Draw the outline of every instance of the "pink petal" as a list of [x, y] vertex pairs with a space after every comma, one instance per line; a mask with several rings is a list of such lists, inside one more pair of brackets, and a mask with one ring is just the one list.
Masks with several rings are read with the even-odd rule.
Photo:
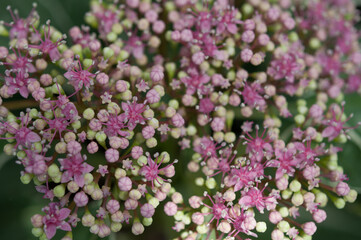
[[77, 183], [79, 187], [83, 187], [85, 183], [83, 175], [77, 174], [74, 176], [74, 181]]
[[86, 173], [87, 173], [91, 172], [94, 168], [94, 167], [86, 163], [83, 163], [83, 171], [81, 172]]
[[29, 94], [28, 89], [25, 87], [20, 87], [19, 92], [22, 97], [27, 98], [28, 98]]
[[237, 26], [234, 24], [228, 24], [227, 27], [227, 29], [230, 33], [235, 34], [237, 31]]
[[322, 133], [322, 137], [327, 138], [332, 138], [332, 140], [337, 133], [334, 127], [332, 126], [328, 126], [330, 127], [325, 128]]
[[41, 139], [39, 135], [33, 132], [31, 132], [27, 134], [26, 139], [28, 141], [32, 143], [41, 141]]
[[46, 235], [48, 239], [49, 239], [53, 238], [56, 232], [56, 226], [53, 224], [48, 224], [50, 225], [46, 225], [44, 229]]
[[61, 230], [66, 231], [71, 231], [71, 225], [70, 227], [69, 223], [65, 222], [64, 221], [60, 227]]
[[63, 220], [67, 218], [69, 215], [71, 211], [71, 210], [67, 208], [63, 208], [59, 210], [59, 220]]
[[57, 48], [56, 47], [52, 49], [51, 49], [49, 53], [49, 55], [51, 59], [53, 62], [59, 60], [60, 58], [60, 54]]
[[72, 80], [73, 79], [72, 74], [72, 72], [70, 71], [66, 72], [64, 75], [68, 80]]
[[61, 182], [64, 183], [69, 182], [71, 179], [70, 175], [69, 177], [69, 172], [67, 171], [63, 173], [62, 176]]

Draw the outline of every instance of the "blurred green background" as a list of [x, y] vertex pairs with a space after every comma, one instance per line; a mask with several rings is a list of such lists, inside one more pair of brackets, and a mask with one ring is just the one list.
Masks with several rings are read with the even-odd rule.
[[[31, 235], [30, 217], [34, 214], [40, 211], [47, 201], [42, 199], [40, 194], [36, 192], [34, 186], [27, 186], [22, 184], [19, 179], [22, 168], [15, 163], [15, 159], [7, 156], [0, 150], [0, 240], [37, 239]], [[350, 240], [361, 240], [361, 196], [360, 196], [356, 203], [347, 205], [344, 210], [339, 210], [334, 207], [332, 203], [328, 204], [327, 209], [328, 219], [323, 223], [318, 225], [318, 230], [313, 239], [317, 239], [337, 240], [341, 239]], [[63, 32], [67, 33], [70, 27], [75, 25], [80, 26], [83, 22], [83, 17], [89, 8], [88, 0], [37, 0], [38, 5], [37, 9], [41, 18], [43, 24], [47, 19], [51, 19], [53, 25]], [[340, 156], [340, 162], [350, 179], [350, 186], [361, 193], [361, 128], [352, 131], [352, 140], [348, 142]], [[126, 231], [120, 234], [113, 235], [108, 239], [146, 239], [153, 240], [170, 239], [174, 234], [171, 229], [173, 222], [172, 218], [167, 218], [159, 214], [155, 217], [153, 225], [147, 228], [145, 232], [142, 236], [137, 238]], [[26, 16], [32, 7], [32, 1], [26, 0], [0, 0], [0, 19], [8, 22], [11, 20], [8, 11], [6, 11], [6, 6], [11, 5], [13, 9], [18, 9], [21, 16]], [[354, 94], [346, 96], [346, 114], [355, 113], [353, 119], [349, 122], [351, 126], [361, 121], [361, 96]], [[187, 172], [177, 172], [175, 182], [181, 192], [193, 191], [186, 184]], [[97, 239], [97, 237], [90, 234], [87, 228], [79, 227], [75, 229], [74, 236], [74, 240]], [[0, 38], [0, 45], [8, 46], [5, 38]], [[185, 169], [180, 162], [180, 169]], [[5, 145], [1, 142], [0, 149]], [[356, 2], [361, 6], [361, 0]]]

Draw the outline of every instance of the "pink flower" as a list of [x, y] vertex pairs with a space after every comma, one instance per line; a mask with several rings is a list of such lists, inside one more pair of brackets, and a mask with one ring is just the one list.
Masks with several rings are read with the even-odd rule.
[[83, 187], [85, 182], [84, 181], [84, 175], [90, 172], [95, 168], [90, 165], [84, 162], [84, 161], [80, 153], [73, 155], [69, 155], [68, 157], [63, 159], [58, 159], [61, 164], [63, 170], [64, 170], [61, 181], [62, 183], [66, 183], [73, 179], [79, 185], [77, 186]]
[[240, 233], [244, 233], [251, 236], [256, 237], [258, 235], [254, 233], [250, 231], [250, 230], [254, 229], [256, 225], [256, 221], [253, 216], [249, 213], [245, 213], [243, 208], [242, 208], [238, 211], [236, 210], [232, 207], [230, 211], [232, 217], [230, 217], [230, 221], [234, 229], [233, 231], [229, 233], [229, 236], [236, 236]]
[[203, 205], [211, 210], [211, 212], [210, 213], [206, 213], [203, 215], [207, 215], [212, 214], [213, 216], [209, 222], [208, 224], [210, 224], [215, 218], [217, 221], [216, 226], [218, 226], [221, 219], [227, 219], [228, 217], [228, 210], [224, 203], [221, 199], [217, 198], [216, 198], [214, 202], [211, 197], [210, 197], [208, 193], [205, 193], [206, 195], [210, 200], [212, 204], [212, 206], [210, 206], [202, 202], [202, 206]]
[[131, 102], [125, 103], [123, 101], [121, 105], [124, 112], [124, 113], [120, 115], [124, 118], [124, 122], [127, 122], [127, 124], [126, 124], [129, 129], [129, 130], [133, 130], [136, 126], [138, 123], [143, 124], [145, 123], [145, 119], [142, 115], [142, 114], [146, 109], [146, 108], [145, 104], [136, 103], [136, 98], [135, 100], [134, 98], [132, 103], [129, 103]]
[[248, 106], [253, 107], [259, 107], [261, 110], [265, 108], [266, 107], [266, 103], [264, 99], [260, 94], [262, 90], [260, 89], [262, 89], [260, 85], [256, 83], [251, 84], [245, 83], [244, 88], [242, 92], [242, 96], [244, 101]]
[[151, 182], [153, 188], [155, 180], [158, 184], [162, 185], [161, 184], [160, 180], [167, 181], [167, 180], [159, 176], [162, 173], [166, 175], [166, 173], [167, 169], [171, 167], [175, 163], [178, 161], [175, 161], [171, 164], [167, 165], [166, 167], [160, 168], [161, 164], [163, 163], [164, 157], [165, 156], [162, 157], [160, 161], [159, 160], [159, 156], [157, 156], [153, 161], [149, 153], [147, 153], [148, 157], [147, 162], [147, 164], [142, 167], [139, 172], [140, 174], [144, 176], [146, 180]]
[[323, 123], [326, 127], [322, 132], [322, 137], [326, 138], [330, 141], [331, 141], [337, 137], [342, 133], [346, 133], [344, 129], [352, 129], [358, 127], [348, 127], [344, 126], [349, 119], [354, 115], [351, 114], [346, 120], [342, 120], [342, 116], [344, 112], [344, 104], [342, 104], [342, 109], [338, 117], [334, 107], [335, 106], [331, 107], [330, 111], [332, 115], [332, 118], [328, 120], [324, 120]]
[[89, 88], [93, 83], [93, 79], [96, 75], [89, 72], [93, 65], [92, 65], [86, 69], [83, 70], [80, 62], [78, 59], [74, 65], [73, 69], [68, 71], [64, 75], [70, 82], [70, 83], [77, 91], [81, 89], [84, 85], [85, 88]]
[[[62, 42], [63, 39], [58, 39], [54, 44], [51, 40], [51, 36], [50, 32], [51, 28], [50, 25], [50, 21], [47, 21], [48, 28], [46, 32], [45, 28], [45, 24], [43, 28], [44, 32], [44, 40], [40, 39], [41, 42], [40, 45], [29, 45], [30, 48], [34, 48], [39, 49], [40, 52], [44, 53], [49, 55], [50, 59], [54, 62], [60, 59], [60, 54], [57, 48]], [[38, 34], [40, 33], [34, 28], [33, 28], [37, 35]]]
[[71, 211], [70, 209], [66, 208], [62, 208], [60, 209], [59, 203], [55, 203], [51, 202], [48, 206], [43, 208], [43, 211], [47, 214], [43, 217], [44, 231], [45, 233], [48, 239], [49, 239], [53, 238], [56, 232], [56, 229], [59, 228], [64, 231], [71, 231], [71, 226], [65, 220], [69, 215]]
[[263, 194], [264, 189], [260, 190], [256, 187], [251, 187], [247, 192], [245, 191], [242, 192], [242, 196], [239, 201], [239, 204], [243, 207], [249, 208], [250, 207], [255, 207], [262, 213], [263, 213], [265, 208], [266, 208], [268, 201], [270, 201], [270, 197], [264, 197]]

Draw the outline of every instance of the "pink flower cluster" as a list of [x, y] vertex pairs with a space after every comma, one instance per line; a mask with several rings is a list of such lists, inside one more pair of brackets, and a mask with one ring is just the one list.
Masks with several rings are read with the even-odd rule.
[[[69, 29], [69, 39], [47, 22], [42, 26], [35, 7], [25, 19], [9, 8], [13, 21], [0, 26], [0, 35], [9, 37], [9, 47], [0, 46], [0, 56], [2, 76], [0, 91], [0, 136], [7, 141], [3, 152], [17, 157], [16, 163], [22, 165], [21, 180], [24, 184], [34, 182], [37, 191], [51, 202], [32, 218], [33, 234], [41, 239], [52, 239], [59, 229], [67, 232], [63, 239], [72, 239], [72, 229], [80, 223], [101, 238], [121, 230], [124, 224], [131, 225], [132, 234], [142, 234], [145, 226], [151, 225], [157, 208], [164, 200], [163, 212], [175, 220], [174, 230], [179, 233], [179, 239], [234, 239], [265, 238], [260, 234], [271, 228], [271, 240], [295, 239], [306, 240], [316, 233], [316, 224], [325, 221], [328, 214], [322, 209], [330, 199], [337, 208], [343, 208], [346, 202], [354, 202], [358, 194], [347, 183], [348, 178], [338, 164], [338, 153], [348, 138], [347, 132], [355, 128], [348, 125], [349, 118], [344, 111], [344, 92], [361, 91], [361, 50], [358, 43], [359, 33], [354, 27], [357, 12], [351, 0], [273, 1], [250, 0], [246, 1], [213, 0], [207, 1], [179, 0], [154, 1], [134, 0], [107, 2], [92, 0], [90, 12], [84, 17], [88, 25]], [[188, 186], [195, 185], [186, 195], [193, 195], [184, 202], [183, 195], [172, 186], [171, 177], [184, 169], [177, 169], [178, 157], [195, 178], [186, 180]], [[312, 216], [312, 221], [302, 222], [298, 216], [306, 212]], [[176, 141], [178, 146], [169, 146]]]

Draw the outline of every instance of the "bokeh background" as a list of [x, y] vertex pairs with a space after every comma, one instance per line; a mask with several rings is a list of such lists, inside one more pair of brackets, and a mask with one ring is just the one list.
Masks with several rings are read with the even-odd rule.
[[[36, 192], [33, 186], [23, 185], [19, 180], [21, 167], [15, 163], [15, 159], [7, 156], [1, 151], [4, 143], [0, 143], [0, 240], [17, 240], [36, 239], [31, 233], [30, 217], [34, 214], [40, 211], [43, 206], [47, 204], [46, 200], [42, 199], [40, 194]], [[349, 204], [342, 210], [336, 209], [330, 201], [326, 208], [328, 217], [324, 223], [318, 225], [318, 230], [314, 237], [317, 240], [338, 240], [342, 239], [347, 240], [361, 240], [361, 196], [359, 194], [359, 199], [353, 204]], [[37, 8], [43, 24], [48, 18], [56, 28], [63, 32], [67, 33], [70, 28], [75, 25], [80, 26], [84, 23], [83, 18], [85, 14], [89, 9], [89, 5], [88, 0], [37, 0]], [[361, 128], [351, 131], [352, 140], [347, 143], [340, 157], [340, 162], [350, 179], [350, 186], [361, 194], [361, 132]], [[112, 240], [119, 239], [123, 240], [132, 239], [160, 240], [165, 239], [170, 239], [175, 236], [171, 229], [173, 222], [171, 218], [165, 218], [159, 210], [157, 215], [156, 215], [152, 226], [147, 228], [144, 234], [139, 237], [135, 237], [126, 230], [121, 233], [111, 235], [108, 239]], [[9, 22], [11, 18], [5, 6], [10, 5], [15, 9], [18, 9], [20, 16], [26, 16], [32, 7], [32, 1], [28, 0], [0, 0], [0, 19]], [[361, 95], [353, 94], [345, 97], [347, 103], [345, 111], [347, 114], [354, 113], [354, 117], [350, 121], [350, 125], [354, 125], [361, 120]], [[185, 181], [188, 177], [186, 172], [177, 171], [175, 182], [177, 188], [183, 193], [190, 193], [194, 191], [189, 183]], [[97, 239], [97, 237], [89, 233], [88, 229], [81, 226], [75, 229], [74, 234], [74, 240], [87, 240]], [[0, 45], [7, 46], [6, 38], [0, 37]], [[354, 0], [360, 10], [361, 0]], [[179, 169], [185, 169], [180, 162]], [[61, 238], [61, 234], [57, 234], [56, 238]], [[182, 156], [188, 152], [181, 152]], [[181, 155], [179, 159], [183, 159]]]

